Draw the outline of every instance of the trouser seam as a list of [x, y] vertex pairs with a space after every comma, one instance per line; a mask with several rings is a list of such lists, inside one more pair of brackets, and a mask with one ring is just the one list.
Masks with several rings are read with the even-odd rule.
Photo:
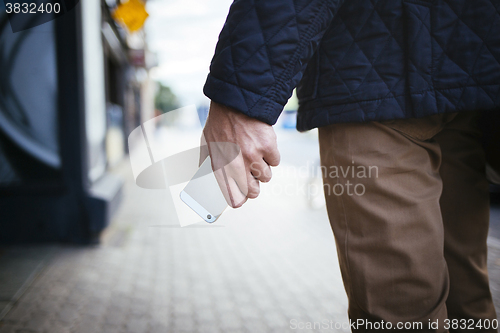
[[[348, 274], [349, 287], [349, 291], [355, 303], [358, 308], [361, 308], [354, 293], [351, 270], [350, 265], [348, 252], [348, 242], [349, 230], [348, 226], [347, 215], [344, 202], [342, 196], [339, 196], [340, 201], [342, 206], [344, 223], [345, 225], [345, 235], [344, 239], [345, 245], [344, 244], [345, 257]], [[334, 154], [331, 154], [332, 157], [334, 165], [337, 165], [336, 160]], [[337, 178], [336, 183], [339, 184], [339, 178]]]

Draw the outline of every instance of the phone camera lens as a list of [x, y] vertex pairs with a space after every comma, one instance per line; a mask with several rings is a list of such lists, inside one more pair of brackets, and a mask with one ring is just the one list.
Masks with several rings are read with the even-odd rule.
[[211, 214], [207, 215], [207, 219], [211, 219], [213, 217], [210, 215]]

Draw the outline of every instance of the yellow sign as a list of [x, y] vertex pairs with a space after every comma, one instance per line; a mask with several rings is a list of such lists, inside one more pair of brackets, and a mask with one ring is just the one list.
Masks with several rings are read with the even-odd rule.
[[130, 32], [134, 32], [142, 28], [146, 19], [149, 15], [146, 10], [144, 3], [140, 0], [127, 0], [129, 1], [120, 4], [116, 9], [113, 14], [113, 18], [117, 21], [125, 25]]

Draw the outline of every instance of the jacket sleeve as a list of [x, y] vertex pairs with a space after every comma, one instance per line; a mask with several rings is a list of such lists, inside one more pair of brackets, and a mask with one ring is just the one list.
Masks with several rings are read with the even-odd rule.
[[308, 61], [316, 50], [324, 33], [344, 0], [235, 0], [231, 6], [225, 25], [221, 31], [204, 89], [205, 95], [214, 101], [233, 108], [247, 115], [272, 125], [276, 122], [282, 110], [302, 76]]

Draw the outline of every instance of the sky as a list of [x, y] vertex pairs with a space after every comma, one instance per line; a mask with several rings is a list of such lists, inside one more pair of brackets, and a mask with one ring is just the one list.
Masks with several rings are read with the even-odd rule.
[[146, 31], [149, 49], [157, 54], [159, 65], [150, 72], [153, 79], [171, 87], [173, 91], [179, 98], [182, 105], [197, 104], [208, 104], [208, 100], [203, 94], [202, 89], [209, 70], [209, 65], [214, 53], [219, 34], [223, 26], [231, 4], [233, 0], [148, 0], [147, 5], [147, 10], [150, 16], [146, 22]]

